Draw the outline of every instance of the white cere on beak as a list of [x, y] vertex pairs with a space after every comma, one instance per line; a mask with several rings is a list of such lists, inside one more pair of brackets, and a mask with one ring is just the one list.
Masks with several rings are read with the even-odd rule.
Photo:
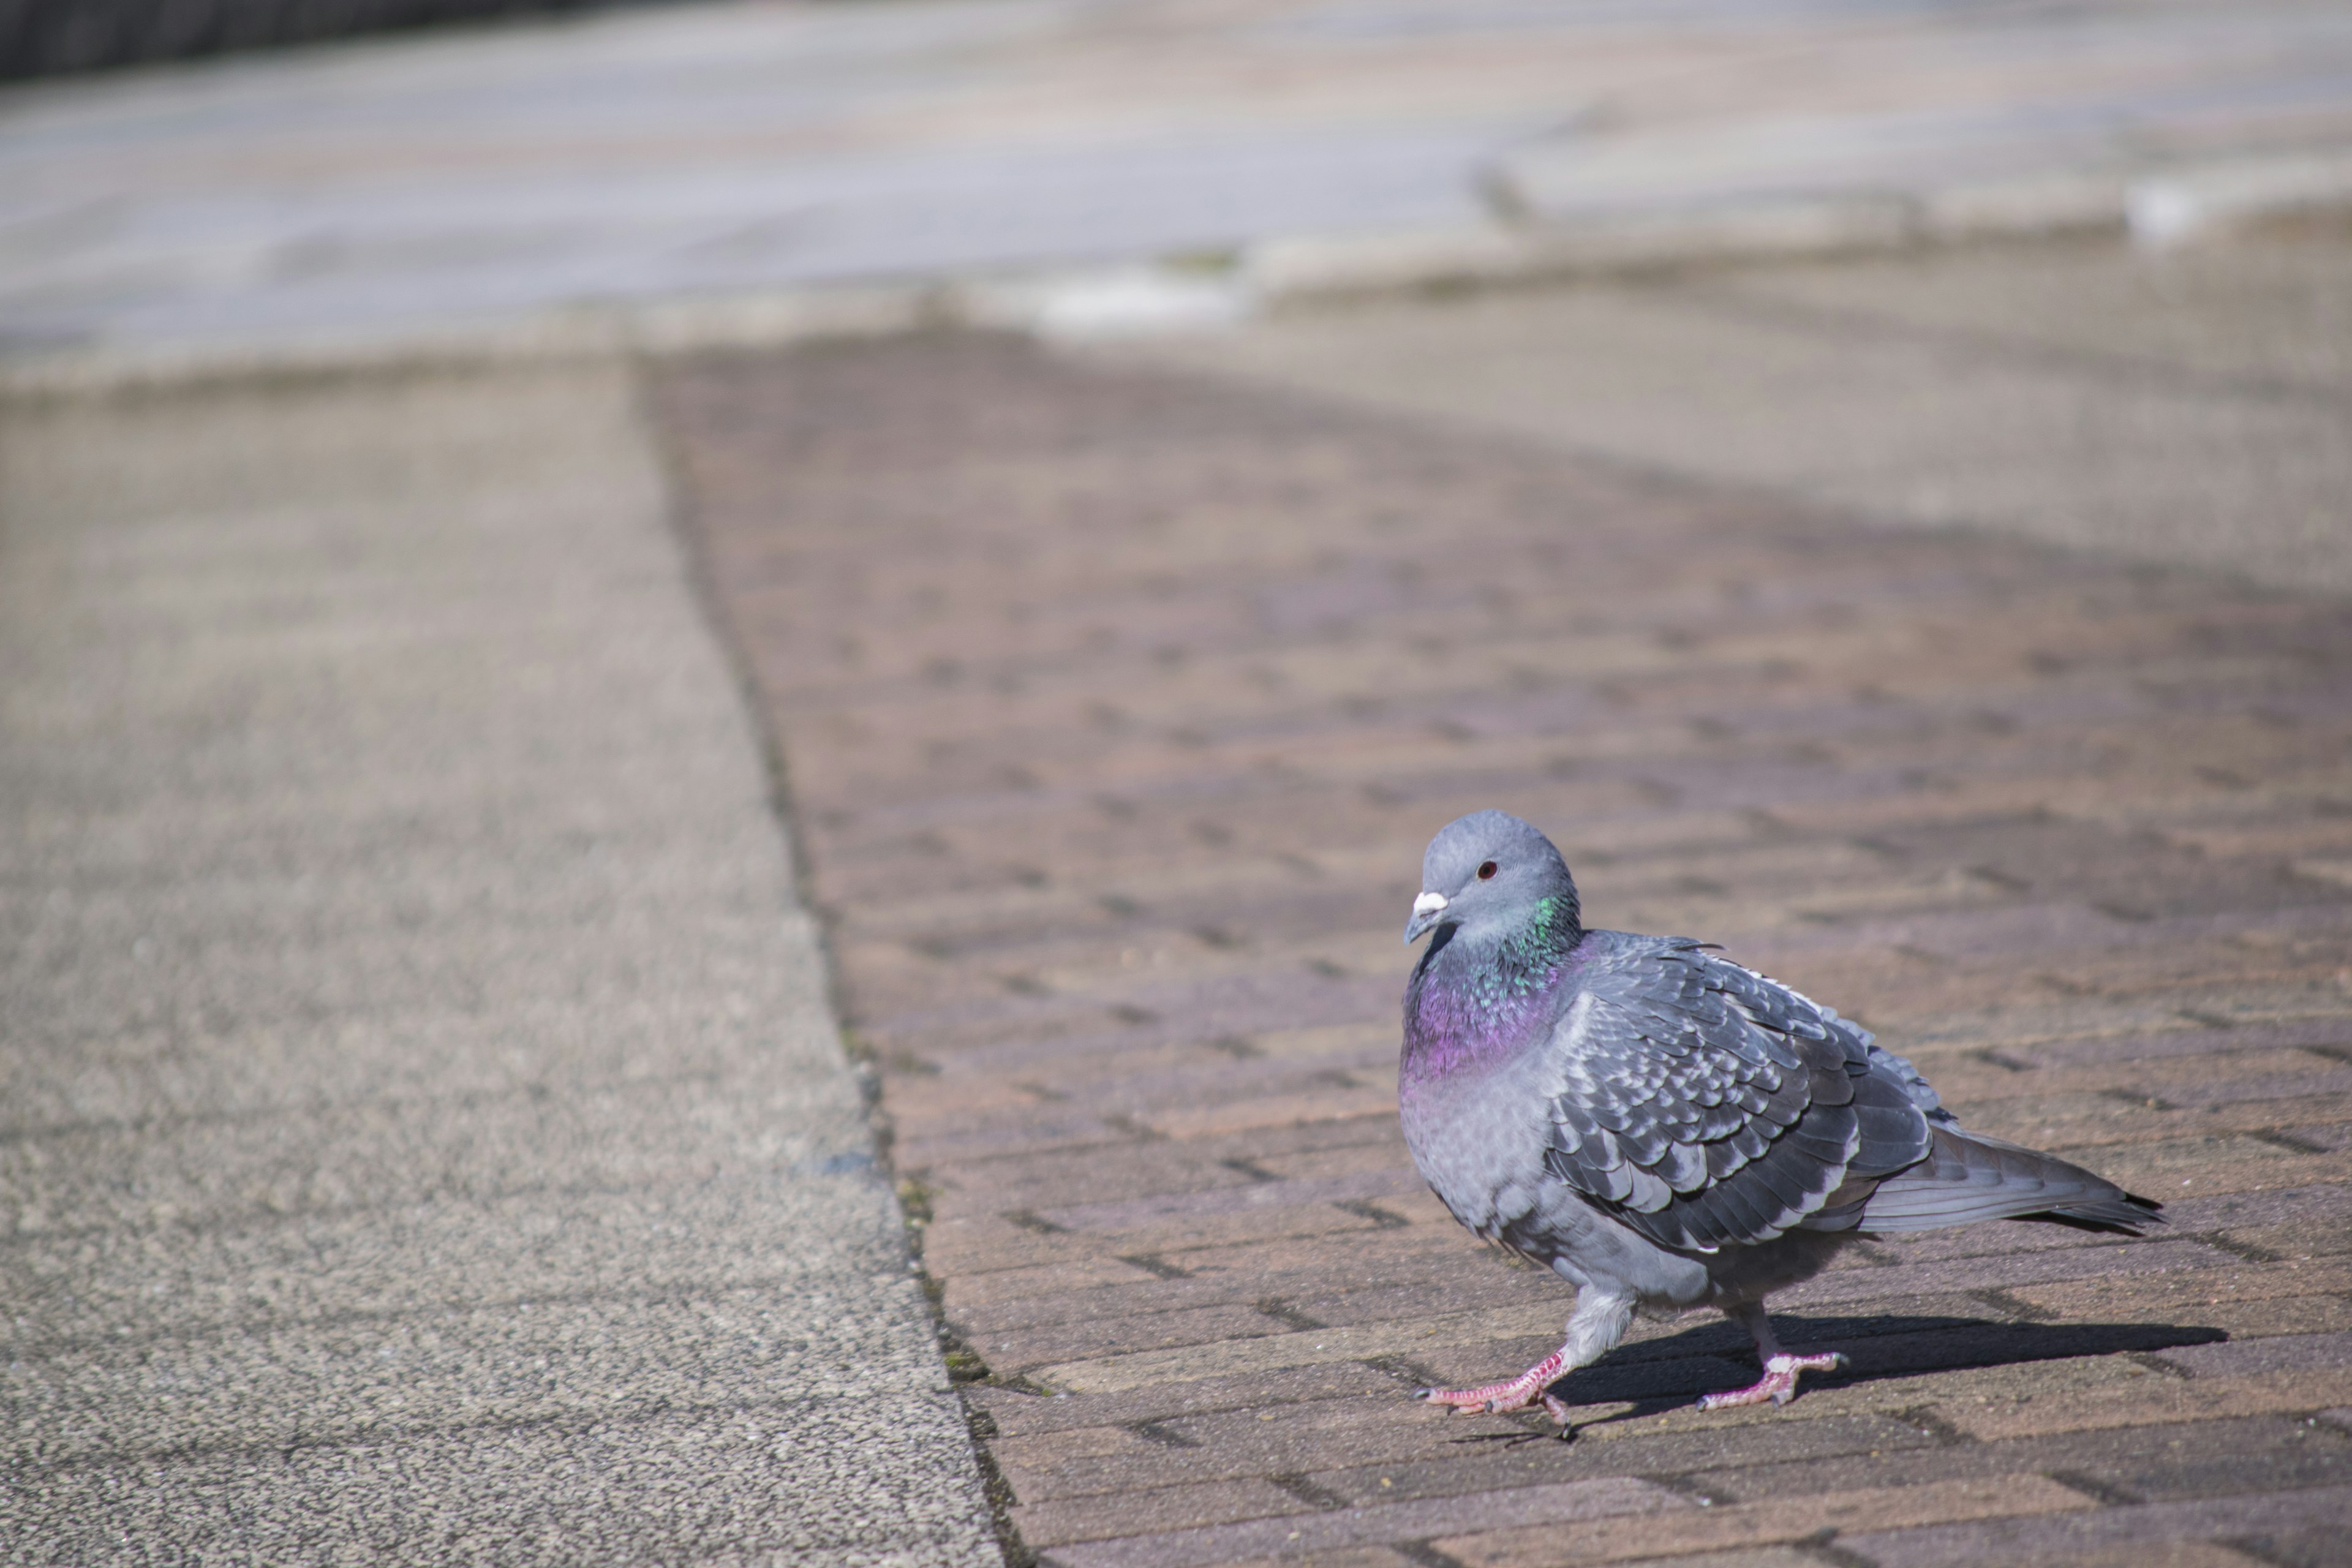
[[1412, 908], [1414, 915], [1421, 916], [1441, 911], [1448, 907], [1449, 900], [1443, 895], [1433, 892], [1423, 892], [1416, 898]]

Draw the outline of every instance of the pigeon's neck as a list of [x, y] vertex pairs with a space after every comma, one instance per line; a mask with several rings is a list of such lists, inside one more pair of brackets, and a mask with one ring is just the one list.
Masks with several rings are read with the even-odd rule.
[[1411, 1077], [1436, 1077], [1475, 1062], [1507, 1056], [1551, 1021], [1558, 984], [1583, 934], [1572, 898], [1546, 897], [1522, 926], [1501, 931], [1460, 931], [1425, 953], [1409, 985], [1406, 1001], [1406, 1070]]

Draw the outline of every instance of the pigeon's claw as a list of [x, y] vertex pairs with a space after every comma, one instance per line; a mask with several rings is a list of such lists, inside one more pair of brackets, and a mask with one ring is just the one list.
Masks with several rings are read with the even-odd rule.
[[1416, 1397], [1426, 1402], [1446, 1405], [1455, 1410], [1467, 1413], [1487, 1413], [1522, 1408], [1532, 1402], [1533, 1396], [1515, 1387], [1515, 1382], [1459, 1390], [1427, 1388], [1417, 1391]]
[[1427, 1402], [1444, 1405], [1460, 1411], [1496, 1413], [1523, 1409], [1541, 1399], [1555, 1419], [1565, 1423], [1567, 1406], [1546, 1393], [1549, 1383], [1559, 1374], [1566, 1359], [1563, 1352], [1557, 1352], [1512, 1380], [1470, 1389], [1454, 1390], [1428, 1388], [1418, 1391], [1417, 1397]]
[[1808, 1371], [1835, 1371], [1846, 1365], [1846, 1357], [1838, 1352], [1808, 1355], [1776, 1354], [1766, 1358], [1762, 1379], [1746, 1389], [1705, 1395], [1696, 1405], [1703, 1412], [1766, 1402], [1783, 1406], [1796, 1395], [1799, 1373]]

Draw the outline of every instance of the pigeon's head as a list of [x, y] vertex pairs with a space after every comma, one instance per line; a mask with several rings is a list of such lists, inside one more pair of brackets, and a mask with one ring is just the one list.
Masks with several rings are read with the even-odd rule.
[[1460, 817], [1437, 833], [1425, 852], [1422, 888], [1403, 936], [1408, 944], [1433, 929], [1450, 925], [1474, 934], [1488, 930], [1507, 935], [1524, 926], [1545, 899], [1556, 899], [1569, 931], [1577, 929], [1578, 900], [1570, 874], [1557, 849], [1540, 831], [1514, 816], [1491, 808]]

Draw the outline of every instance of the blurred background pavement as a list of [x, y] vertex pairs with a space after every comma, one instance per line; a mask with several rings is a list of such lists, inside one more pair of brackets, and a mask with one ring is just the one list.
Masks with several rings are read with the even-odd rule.
[[[2244, 212], [2352, 201], [2352, 16], [2336, 4], [1807, 0], [894, 0], [890, 3], [688, 5], [495, 26], [15, 88], [0, 97], [0, 337], [12, 349], [364, 336], [664, 302], [754, 300], [824, 284], [962, 284], [965, 314], [1090, 325], [1204, 320], [1276, 298], [1466, 277], [1520, 276], [1635, 260], [1902, 244], [1915, 237], [2123, 227], [2164, 239]], [[835, 316], [897, 308], [865, 301], [830, 301]]]
[[1149, 356], [1671, 473], [1804, 500], [1874, 526], [1995, 529], [2142, 562], [2174, 562], [2289, 589], [2352, 592], [2352, 220], [2239, 234], [2230, 240], [2152, 250], [2093, 238], [1950, 247], [1891, 256], [1707, 268], [1546, 290], [1297, 313], [1236, 332], [1169, 340]]

